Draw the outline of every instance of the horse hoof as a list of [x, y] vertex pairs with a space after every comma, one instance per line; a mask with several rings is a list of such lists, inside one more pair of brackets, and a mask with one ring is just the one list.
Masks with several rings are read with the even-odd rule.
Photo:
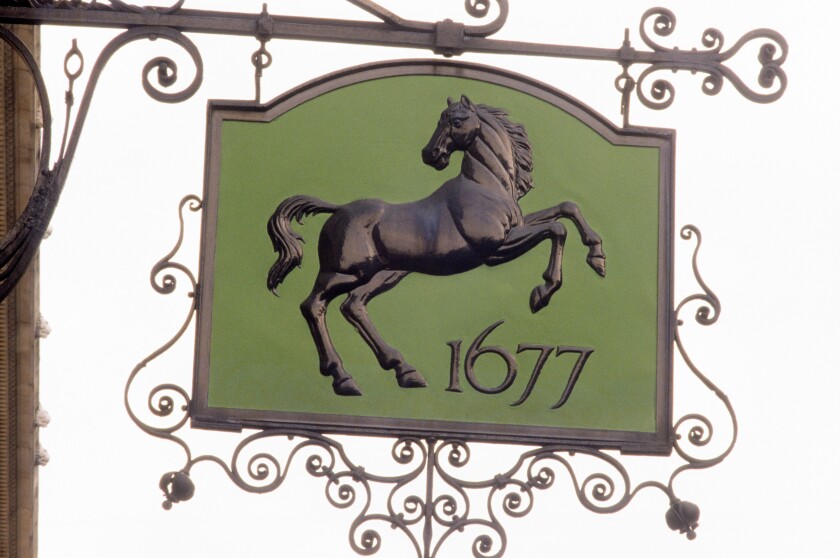
[[605, 277], [606, 273], [606, 269], [605, 256], [601, 255], [592, 256], [587, 258], [587, 262], [596, 272], [600, 277]]
[[339, 380], [334, 380], [333, 387], [335, 394], [342, 396], [358, 396], [362, 395], [362, 392], [351, 377], [347, 376]]
[[427, 387], [427, 383], [421, 374], [415, 370], [411, 369], [401, 373], [397, 373], [397, 381], [399, 386], [403, 388], [418, 388]]
[[532, 290], [529, 303], [532, 313], [536, 313], [547, 306], [550, 300], [550, 294], [544, 292], [544, 286], [537, 286]]

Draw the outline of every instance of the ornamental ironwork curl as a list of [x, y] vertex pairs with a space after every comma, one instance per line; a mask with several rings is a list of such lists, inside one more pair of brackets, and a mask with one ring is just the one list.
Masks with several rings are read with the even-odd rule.
[[[723, 51], [724, 39], [722, 32], [714, 28], [707, 28], [700, 37], [704, 50], [693, 49], [689, 51], [666, 47], [654, 40], [648, 30], [658, 37], [669, 37], [676, 28], [676, 17], [672, 11], [664, 8], [654, 8], [644, 12], [639, 27], [640, 36], [645, 45], [652, 49], [654, 55], [651, 59], [652, 64], [640, 74], [636, 81], [638, 98], [642, 104], [651, 109], [665, 109], [673, 103], [675, 96], [675, 87], [665, 78], [654, 79], [648, 90], [645, 84], [649, 76], [664, 70], [675, 72], [682, 70], [706, 74], [702, 82], [701, 89], [706, 95], [715, 96], [721, 91], [725, 80], [730, 82], [742, 96], [756, 103], [769, 103], [778, 100], [787, 88], [787, 77], [781, 66], [786, 62], [788, 51], [787, 41], [779, 33], [769, 29], [758, 29], [745, 34], [728, 50]], [[731, 69], [724, 63], [736, 56], [748, 42], [766, 40], [760, 47], [757, 55], [760, 66], [756, 79], [759, 88], [774, 90], [766, 92], [751, 88]]]
[[[178, 82], [177, 64], [169, 58], [164, 56], [156, 57], [145, 64], [142, 74], [142, 85], [147, 94], [156, 101], [170, 103], [182, 102], [192, 97], [201, 85], [203, 78], [203, 64], [200, 53], [194, 43], [179, 31], [171, 28], [155, 26], [151, 27], [139, 27], [127, 30], [114, 38], [104, 47], [94, 64], [74, 121], [71, 133], [62, 141], [68, 146], [62, 158], [55, 164], [63, 168], [65, 175], [73, 159], [97, 85], [103, 71], [114, 54], [127, 44], [146, 39], [151, 40], [164, 39], [182, 47], [195, 64], [195, 75], [182, 91], [174, 93], [167, 93], [155, 88], [148, 75], [153, 69], [157, 68], [157, 83], [165, 89]], [[75, 44], [70, 52], [83, 64], [84, 60]], [[71, 82], [76, 78], [68, 74], [68, 78]]]
[[[465, 11], [473, 18], [484, 18], [489, 14], [491, 5], [496, 4], [499, 10], [496, 18], [487, 24], [479, 26], [463, 26], [464, 34], [473, 37], [486, 37], [492, 35], [502, 28], [507, 19], [509, 9], [508, 0], [464, 0]], [[379, 18], [382, 22], [386, 23], [398, 29], [415, 31], [432, 32], [436, 31], [437, 23], [408, 20], [402, 18], [371, 0], [347, 0], [352, 4]]]
[[[675, 344], [683, 360], [694, 375], [722, 401], [730, 417], [732, 429], [731, 440], [723, 452], [713, 458], [700, 458], [691, 453], [691, 447], [685, 445], [681, 433], [685, 430], [683, 426], [690, 425], [687, 437], [689, 444], [695, 448], [699, 448], [708, 445], [713, 435], [713, 425], [706, 417], [696, 414], [688, 414], [677, 420], [674, 426], [675, 438], [674, 449], [687, 463], [681, 470], [711, 467], [719, 463], [731, 453], [737, 439], [738, 427], [734, 411], [727, 395], [721, 390], [706, 376], [699, 369], [688, 355], [680, 336], [680, 327], [685, 323], [680, 318], [680, 311], [689, 304], [699, 303], [694, 315], [695, 322], [706, 327], [713, 324], [719, 319], [721, 307], [719, 299], [711, 290], [700, 275], [697, 260], [702, 240], [701, 232], [693, 225], [685, 225], [680, 232], [680, 237], [686, 240], [696, 239], [695, 249], [692, 256], [692, 267], [695, 278], [703, 292], [691, 295], [683, 299], [677, 306], [675, 312], [676, 319]], [[678, 469], [674, 476], [682, 472]]]
[[164, 420], [165, 425], [151, 425], [140, 418], [140, 413], [136, 412], [130, 397], [132, 386], [139, 373], [150, 363], [171, 348], [184, 334], [192, 322], [197, 306], [196, 298], [197, 282], [191, 270], [186, 265], [172, 260], [182, 245], [184, 234], [184, 211], [198, 212], [202, 207], [200, 197], [189, 195], [182, 199], [179, 205], [179, 236], [172, 250], [153, 266], [150, 276], [150, 282], [154, 290], [160, 294], [168, 295], [175, 293], [177, 286], [177, 277], [171, 272], [176, 271], [188, 278], [191, 287], [187, 294], [190, 299], [190, 304], [187, 316], [178, 330], [169, 340], [135, 366], [129, 376], [124, 393], [124, 404], [131, 419], [142, 430], [151, 435], [179, 442], [189, 453], [188, 445], [172, 435], [188, 422], [190, 397], [186, 389], [174, 383], [164, 383], [152, 388], [146, 399], [146, 410], [153, 416]]

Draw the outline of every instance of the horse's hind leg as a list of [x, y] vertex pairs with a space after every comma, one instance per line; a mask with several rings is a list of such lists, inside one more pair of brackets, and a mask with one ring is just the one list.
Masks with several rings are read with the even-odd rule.
[[574, 202], [566, 201], [556, 206], [529, 214], [524, 217], [526, 225], [544, 223], [561, 218], [567, 218], [572, 221], [580, 234], [582, 243], [590, 248], [587, 257], [587, 262], [600, 276], [604, 277], [606, 273], [605, 262], [605, 255], [603, 251], [602, 240], [598, 234], [592, 229], [583, 216], [578, 206]]
[[381, 367], [386, 370], [394, 369], [398, 383], [402, 387], [426, 387], [427, 383], [420, 373], [412, 366], [407, 363], [400, 352], [386, 343], [371, 322], [367, 313], [366, 304], [374, 297], [391, 289], [409, 273], [405, 271], [380, 271], [369, 282], [356, 288], [349, 293], [347, 299], [341, 304], [341, 310], [346, 319], [354, 326], [374, 353]]
[[496, 265], [510, 261], [517, 258], [531, 249], [545, 239], [551, 239], [551, 252], [548, 265], [542, 277], [545, 281], [544, 285], [539, 285], [533, 289], [530, 298], [530, 307], [534, 314], [549, 304], [552, 295], [562, 286], [562, 255], [567, 233], [565, 226], [557, 221], [551, 221], [517, 227], [509, 232], [504, 242], [491, 257], [486, 260], [486, 265]]
[[351, 376], [347, 373], [341, 360], [331, 340], [326, 323], [327, 306], [335, 297], [347, 292], [355, 287], [360, 281], [356, 276], [344, 274], [320, 272], [309, 296], [300, 305], [301, 311], [310, 329], [319, 357], [321, 375], [333, 377], [333, 388], [335, 393], [339, 395], [361, 395], [361, 391]]

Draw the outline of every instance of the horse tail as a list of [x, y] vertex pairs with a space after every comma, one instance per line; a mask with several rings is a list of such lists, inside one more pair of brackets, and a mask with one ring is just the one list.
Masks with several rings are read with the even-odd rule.
[[292, 218], [301, 224], [304, 216], [325, 213], [333, 213], [340, 207], [310, 196], [299, 195], [288, 198], [281, 202], [267, 223], [267, 230], [275, 251], [278, 255], [278, 259], [269, 270], [267, 280], [267, 288], [276, 295], [276, 288], [285, 278], [294, 266], [300, 267], [303, 255], [303, 238], [290, 228]]

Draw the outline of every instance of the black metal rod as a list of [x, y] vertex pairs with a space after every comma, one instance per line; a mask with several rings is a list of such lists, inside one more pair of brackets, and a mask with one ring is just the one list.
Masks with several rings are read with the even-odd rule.
[[[345, 20], [191, 10], [184, 9], [172, 14], [42, 8], [0, 7], [0, 22], [11, 23], [97, 27], [102, 28], [128, 28], [138, 26], [165, 26], [187, 32], [281, 39], [343, 43], [420, 49], [440, 51], [435, 31], [397, 28], [387, 23]], [[636, 63], [652, 63], [664, 59], [660, 53], [617, 49], [584, 47], [498, 40], [463, 35], [456, 52], [472, 52], [569, 58]]]
[[432, 526], [432, 520], [434, 516], [434, 490], [433, 486], [434, 480], [434, 471], [436, 464], [436, 439], [427, 439], [428, 453], [426, 472], [426, 486], [424, 518], [423, 543], [423, 558], [431, 558], [431, 545], [433, 533]]
[[[644, 42], [651, 50], [637, 50], [631, 46], [626, 36], [620, 48], [604, 48], [499, 40], [485, 38], [503, 24], [507, 14], [507, 2], [500, 0], [501, 16], [491, 24], [475, 27], [449, 21], [430, 23], [405, 21], [367, 0], [350, 0], [355, 4], [386, 20], [379, 22], [271, 15], [265, 10], [258, 14], [181, 9], [168, 12], [145, 9], [135, 11], [122, 9], [50, 7], [0, 7], [0, 23], [44, 24], [130, 29], [136, 27], [165, 27], [183, 32], [255, 37], [262, 41], [281, 39], [366, 45], [429, 50], [446, 56], [459, 55], [465, 52], [534, 56], [616, 62], [626, 68], [634, 64], [652, 65], [654, 70], [686, 70], [711, 75], [714, 83], [728, 78], [744, 96], [755, 102], [772, 102], [780, 97], [786, 86], [786, 77], [781, 69], [787, 54], [787, 43], [781, 35], [769, 29], [757, 29], [746, 34], [727, 51], [722, 51], [723, 37], [717, 30], [708, 30], [703, 39], [705, 50], [669, 48], [656, 44], [644, 28], [650, 22], [655, 35], [667, 37], [677, 20], [670, 11], [660, 8], [650, 9], [643, 15], [639, 31]], [[762, 88], [769, 89], [776, 81], [778, 86], [774, 92], [759, 92], [743, 84], [723, 63], [737, 53], [748, 41], [766, 39], [761, 56]], [[651, 108], [665, 108], [670, 102], [647, 101], [642, 103]], [[714, 95], [719, 88], [710, 83], [707, 92]]]

